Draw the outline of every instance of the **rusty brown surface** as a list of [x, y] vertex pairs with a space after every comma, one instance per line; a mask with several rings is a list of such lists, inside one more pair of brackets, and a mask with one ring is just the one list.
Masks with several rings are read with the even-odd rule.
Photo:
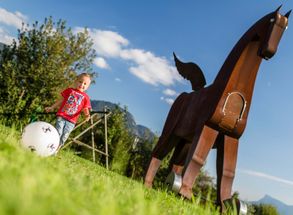
[[[288, 24], [289, 11], [285, 16], [279, 14], [279, 8], [275, 11], [268, 14], [256, 22], [240, 39], [231, 51], [217, 75], [213, 83], [205, 88], [206, 82], [203, 73], [198, 65], [191, 63], [183, 63], [174, 55], [175, 63], [178, 71], [182, 76], [191, 81], [193, 92], [187, 93], [185, 92], [178, 96], [171, 108], [168, 115], [161, 135], [157, 144], [152, 153], [152, 159], [156, 159], [161, 160], [175, 147], [172, 160], [173, 164], [184, 166], [183, 175], [183, 184], [180, 190], [180, 194], [188, 198], [192, 196], [192, 186], [199, 171], [205, 161], [209, 151], [212, 147], [217, 148], [217, 176], [218, 202], [220, 203], [231, 197], [231, 190], [236, 166], [238, 146], [239, 139], [244, 132], [251, 103], [255, 81], [262, 59], [269, 59], [274, 56], [283, 33]], [[148, 183], [152, 182], [154, 176], [158, 168], [159, 162], [151, 162], [146, 175]]]

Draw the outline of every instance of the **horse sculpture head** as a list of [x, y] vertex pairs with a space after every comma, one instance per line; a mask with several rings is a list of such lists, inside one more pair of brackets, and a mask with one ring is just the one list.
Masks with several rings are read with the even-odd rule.
[[267, 60], [274, 56], [277, 50], [278, 46], [279, 43], [283, 33], [287, 28], [288, 22], [288, 18], [291, 12], [291, 10], [284, 15], [284, 16], [279, 13], [280, 9], [281, 5], [276, 11], [269, 14], [259, 21], [263, 24], [263, 28], [259, 28], [259, 30], [257, 33], [258, 39], [259, 37], [261, 41], [259, 52], [259, 56]]

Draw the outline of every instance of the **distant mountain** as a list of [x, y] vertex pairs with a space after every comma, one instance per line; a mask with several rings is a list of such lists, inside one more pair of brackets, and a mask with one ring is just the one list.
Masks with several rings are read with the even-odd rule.
[[251, 202], [253, 204], [270, 204], [276, 207], [278, 211], [281, 215], [293, 215], [293, 205], [288, 205], [268, 195], [265, 195], [264, 197], [257, 201]]
[[[130, 112], [126, 111], [126, 125], [132, 134], [138, 137], [142, 140], [146, 140], [151, 142], [154, 140], [155, 136], [155, 134], [148, 128], [142, 125], [137, 125], [133, 116]], [[124, 109], [119, 106], [120, 105], [108, 101], [96, 100], [91, 100], [92, 109], [95, 111], [103, 111], [105, 107], [106, 107], [111, 110], [115, 110], [113, 109], [118, 108], [122, 111], [124, 111]]]
[[148, 141], [152, 142], [156, 136], [150, 129], [142, 125], [137, 125], [138, 136], [146, 140], [150, 140]]

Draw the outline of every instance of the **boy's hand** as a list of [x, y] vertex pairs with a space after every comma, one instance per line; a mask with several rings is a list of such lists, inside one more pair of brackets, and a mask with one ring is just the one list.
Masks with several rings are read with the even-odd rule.
[[90, 115], [86, 115], [85, 118], [86, 121], [88, 122], [90, 120], [91, 116]]
[[91, 117], [90, 114], [90, 110], [88, 108], [84, 108], [86, 109], [83, 109], [84, 116], [86, 121], [89, 121]]

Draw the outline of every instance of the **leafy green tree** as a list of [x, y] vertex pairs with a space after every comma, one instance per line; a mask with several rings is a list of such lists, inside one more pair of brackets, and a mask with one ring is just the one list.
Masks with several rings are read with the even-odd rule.
[[216, 190], [216, 186], [214, 182], [214, 178], [210, 176], [208, 172], [202, 169], [201, 170], [199, 174], [196, 179], [193, 189], [193, 193], [194, 193], [197, 195], [201, 196], [202, 200], [202, 202], [208, 202], [215, 203], [216, 201], [217, 195]]
[[153, 145], [157, 142], [158, 138], [156, 137], [155, 137], [152, 142], [142, 139], [138, 139], [138, 142], [132, 147], [131, 152], [130, 158], [129, 160], [127, 172], [127, 176], [140, 181], [144, 178], [151, 156]]
[[[114, 171], [124, 175], [126, 174], [128, 164], [131, 152], [132, 145], [134, 141], [134, 137], [131, 133], [127, 128], [126, 123], [126, 119], [125, 115], [126, 113], [126, 109], [121, 109], [118, 104], [114, 109], [111, 110], [111, 114], [108, 118], [107, 123], [108, 147], [109, 161], [110, 168]], [[94, 129], [95, 143], [97, 144], [97, 148], [102, 151], [105, 151], [105, 132], [104, 121], [103, 121], [97, 125], [98, 126]], [[81, 156], [87, 159], [91, 159], [92, 156], [90, 150], [82, 148], [77, 149], [83, 152]], [[85, 134], [81, 140], [86, 143], [91, 143], [91, 135], [89, 131], [86, 136]], [[105, 156], [101, 154], [97, 154], [96, 158], [99, 163], [105, 164]]]
[[253, 214], [258, 215], [279, 215], [278, 211], [277, 211], [276, 207], [272, 206], [274, 205], [266, 204], [253, 204], [254, 212]]
[[51, 17], [46, 19], [42, 25], [36, 22], [31, 26], [23, 24], [22, 28], [18, 30], [18, 35], [17, 40], [14, 40], [12, 44], [7, 46], [1, 51], [0, 68], [0, 97], [1, 101], [0, 108], [0, 113], [5, 113], [10, 114], [10, 121], [21, 120], [21, 121], [28, 120], [28, 116], [37, 108], [43, 107], [52, 104], [61, 90], [70, 85], [79, 72], [87, 72], [93, 75], [95, 74], [92, 70], [92, 63], [95, 56], [95, 52], [92, 48], [92, 41], [86, 28], [77, 34], [73, 33], [72, 29], [66, 27], [66, 21], [60, 20], [55, 23]]
[[116, 109], [112, 110], [112, 114], [109, 118], [108, 125], [108, 138], [110, 157], [112, 157], [111, 162], [111, 168], [112, 170], [120, 173], [121, 174], [125, 174], [130, 154], [129, 152], [131, 147], [134, 140], [134, 138], [130, 133], [126, 127], [126, 117], [125, 119], [126, 107], [123, 112], [117, 105]]

